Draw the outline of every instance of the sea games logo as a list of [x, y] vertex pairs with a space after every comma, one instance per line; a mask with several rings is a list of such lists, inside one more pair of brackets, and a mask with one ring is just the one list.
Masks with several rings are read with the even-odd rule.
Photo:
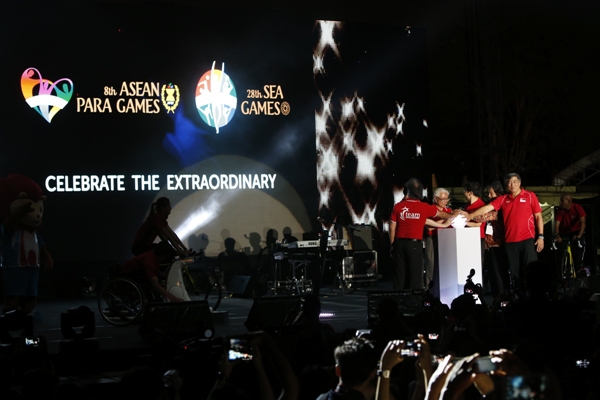
[[67, 105], [73, 94], [73, 82], [67, 78], [60, 79], [55, 82], [43, 78], [40, 72], [34, 68], [28, 68], [23, 73], [21, 77], [21, 87], [24, 98], [28, 105], [36, 110], [49, 124], [55, 115]]
[[225, 72], [225, 65], [223, 62], [221, 70], [215, 69], [215, 62], [213, 62], [211, 70], [204, 73], [198, 82], [195, 94], [196, 108], [203, 121], [208, 125], [215, 128], [217, 133], [219, 133], [219, 128], [228, 124], [234, 116], [237, 105], [237, 95], [235, 87], [229, 76]]
[[411, 213], [407, 207], [404, 207], [401, 211], [399, 215], [400, 219], [405, 220], [412, 219], [416, 219], [414, 220], [420, 219], [420, 213]]

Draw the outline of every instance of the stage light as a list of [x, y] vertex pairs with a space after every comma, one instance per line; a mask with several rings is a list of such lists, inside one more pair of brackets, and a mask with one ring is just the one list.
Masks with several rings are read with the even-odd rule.
[[219, 193], [215, 193], [210, 197], [208, 205], [204, 205], [190, 213], [188, 217], [177, 227], [174, 230], [181, 239], [182, 240], [187, 239], [190, 235], [209, 223], [218, 216], [226, 202], [224, 200], [225, 195]]
[[[95, 314], [91, 309], [85, 306], [81, 306], [77, 308], [70, 309], [65, 312], [61, 313], [61, 332], [64, 339], [84, 339], [93, 337], [95, 332]], [[76, 332], [74, 328], [80, 328], [80, 332]]]

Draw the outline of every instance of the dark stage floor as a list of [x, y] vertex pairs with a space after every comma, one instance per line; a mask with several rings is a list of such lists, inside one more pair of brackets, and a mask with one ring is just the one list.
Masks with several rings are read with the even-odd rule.
[[[112, 399], [121, 376], [130, 368], [137, 365], [148, 364], [152, 357], [152, 346], [145, 342], [139, 332], [140, 324], [138, 323], [122, 327], [113, 326], [105, 321], [98, 310], [97, 297], [92, 295], [85, 297], [62, 299], [40, 298], [34, 316], [33, 337], [44, 336], [48, 344], [48, 351], [61, 381], [75, 381], [84, 384], [99, 399]], [[322, 321], [330, 324], [338, 334], [368, 327], [368, 291], [392, 291], [391, 281], [380, 280], [343, 294], [330, 285], [326, 285], [321, 289]], [[231, 297], [227, 294], [223, 297], [214, 319], [214, 338], [248, 333], [245, 323], [255, 302], [254, 298]], [[61, 313], [82, 306], [87, 306], [95, 313], [95, 334], [87, 343], [99, 346], [99, 352], [95, 347], [79, 346], [70, 346], [78, 342], [64, 340], [61, 330]], [[216, 365], [218, 358], [210, 360], [204, 355], [215, 354], [214, 348], [221, 345], [219, 341], [200, 341], [204, 352], [199, 360], [203, 364]], [[270, 299], [288, 301], [285, 296], [267, 296], [259, 299]], [[202, 388], [208, 390], [213, 383], [208, 381], [207, 386]], [[214, 350], [206, 354], [206, 345]], [[80, 327], [73, 330], [80, 331]]]
[[[97, 296], [64, 299], [50, 298], [40, 298], [34, 314], [33, 337], [44, 336], [48, 344], [48, 353], [61, 381], [75, 381], [83, 384], [99, 399], [108, 399], [113, 398], [116, 386], [127, 369], [137, 365], [148, 365], [152, 357], [152, 346], [144, 341], [139, 332], [140, 323], [121, 327], [113, 326], [105, 321], [98, 310]], [[322, 321], [331, 324], [336, 332], [341, 333], [348, 329], [358, 329], [367, 327], [367, 290], [382, 291], [391, 289], [391, 282], [380, 281], [369, 287], [361, 288], [353, 292], [343, 294], [339, 291], [334, 292], [332, 286], [325, 286], [321, 289]], [[254, 298], [231, 297], [225, 293], [214, 319], [214, 338], [218, 339], [227, 336], [244, 334], [249, 332], [244, 324], [255, 301]], [[61, 313], [82, 306], [87, 306], [95, 313], [95, 336], [84, 343], [64, 340], [61, 330]], [[200, 345], [206, 355], [215, 354], [214, 347], [220, 345], [220, 341], [210, 341], [200, 340]], [[209, 360], [202, 355], [202, 364], [216, 365], [218, 359]], [[267, 296], [260, 299], [272, 298], [287, 301], [281, 296]], [[212, 353], [205, 353], [207, 344], [213, 349]], [[209, 386], [203, 388], [208, 390], [213, 383], [207, 381]], [[14, 336], [18, 335], [19, 331], [10, 333]], [[78, 332], [82, 329], [75, 327], [74, 331]], [[94, 346], [80, 346], [81, 344]], [[100, 348], [97, 352], [96, 345]]]
[[[60, 343], [63, 339], [61, 331], [61, 313], [69, 309], [86, 306], [95, 312], [95, 338], [99, 344], [101, 350], [135, 349], [142, 349], [146, 346], [138, 332], [139, 324], [134, 324], [122, 327], [116, 327], [106, 322], [101, 316], [98, 310], [97, 299], [91, 296], [87, 297], [64, 299], [39, 299], [34, 318], [34, 336], [44, 335], [48, 342], [48, 350], [50, 354], [58, 353]], [[347, 329], [357, 329], [367, 327], [367, 291], [372, 290], [380, 291], [391, 290], [391, 282], [381, 280], [370, 287], [360, 288], [353, 292], [346, 291], [344, 295], [339, 291], [334, 291], [331, 286], [326, 286], [321, 290], [322, 314], [322, 320], [332, 325], [336, 332], [342, 332]], [[226, 312], [226, 315], [215, 316], [214, 336], [219, 337], [248, 333], [244, 323], [254, 302], [253, 298], [230, 297], [225, 294], [218, 309], [219, 312]]]

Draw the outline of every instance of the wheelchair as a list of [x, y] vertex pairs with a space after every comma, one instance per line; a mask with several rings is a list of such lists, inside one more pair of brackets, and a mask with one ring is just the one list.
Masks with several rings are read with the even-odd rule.
[[[149, 302], [163, 302], [162, 297], [153, 292], [148, 284], [132, 278], [117, 275], [117, 268], [111, 268], [108, 282], [100, 292], [98, 298], [98, 306], [101, 316], [109, 323], [116, 326], [123, 326], [141, 321], [145, 306]], [[176, 259], [168, 268], [166, 272], [167, 279], [164, 285], [170, 293], [187, 301], [202, 300], [207, 300], [208, 304], [212, 311], [217, 309], [221, 301], [221, 288], [218, 278], [213, 271], [206, 271], [193, 266], [194, 257], [183, 259]]]

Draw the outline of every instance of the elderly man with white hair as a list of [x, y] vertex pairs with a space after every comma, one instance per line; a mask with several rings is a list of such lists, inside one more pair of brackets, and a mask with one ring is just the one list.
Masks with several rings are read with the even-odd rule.
[[[439, 282], [437, 278], [439, 275], [439, 263], [437, 251], [437, 229], [444, 229], [426, 226], [426, 231], [424, 235], [425, 251], [425, 259], [424, 264], [425, 274], [424, 283], [426, 288], [433, 279], [434, 285], [432, 291], [433, 294], [439, 297]], [[448, 205], [450, 199], [450, 195], [447, 189], [440, 187], [435, 190], [433, 194], [433, 205], [437, 206], [437, 210], [450, 214], [454, 212]], [[434, 217], [433, 220], [442, 222], [445, 220], [440, 217]]]

